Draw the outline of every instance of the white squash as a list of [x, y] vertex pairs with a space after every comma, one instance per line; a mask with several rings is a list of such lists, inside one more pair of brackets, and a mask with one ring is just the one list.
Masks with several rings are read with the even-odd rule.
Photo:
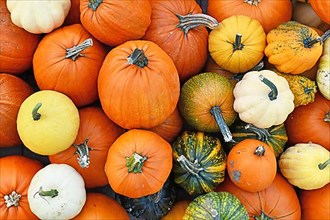
[[317, 85], [321, 94], [327, 99], [330, 100], [330, 38], [328, 38], [324, 43], [323, 49], [323, 53], [321, 57], [320, 56], [319, 64], [317, 72], [316, 79]]
[[48, 33], [62, 25], [70, 9], [71, 5], [71, 0], [7, 0], [7, 7], [11, 15], [11, 19], [14, 24], [22, 28], [31, 33], [35, 34]]
[[37, 172], [31, 180], [28, 190], [28, 201], [32, 212], [40, 219], [71, 219], [80, 213], [86, 201], [86, 193], [84, 181], [81, 175], [72, 167], [66, 164], [49, 164]]
[[268, 70], [263, 70], [259, 71], [251, 71], [246, 73], [242, 79], [235, 86], [233, 92], [235, 98], [233, 108], [239, 114], [239, 118], [246, 123], [250, 123], [259, 128], [268, 128], [274, 125], [278, 125], [284, 122], [289, 114], [294, 110], [294, 96], [286, 79], [278, 75], [274, 71]]

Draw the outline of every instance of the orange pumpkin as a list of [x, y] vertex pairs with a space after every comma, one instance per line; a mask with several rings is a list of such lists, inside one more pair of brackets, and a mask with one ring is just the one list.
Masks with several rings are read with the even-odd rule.
[[98, 86], [99, 98], [103, 109], [110, 119], [122, 127], [127, 129], [138, 128], [151, 128], [157, 126], [166, 120], [173, 112], [177, 105], [180, 93], [180, 84], [177, 70], [171, 58], [156, 44], [150, 41], [140, 40], [136, 41], [128, 41], [112, 49], [106, 57], [99, 73], [98, 82]]
[[73, 218], [73, 220], [103, 220], [105, 219], [110, 220], [114, 220], [118, 219], [123, 220], [129, 220], [129, 216], [125, 209], [115, 200], [112, 198], [106, 195], [99, 193], [93, 193], [91, 192], [86, 194], [86, 201], [81, 211], [78, 215]]
[[189, 200], [185, 199], [185, 200], [176, 201], [173, 206], [167, 214], [160, 219], [163, 220], [176, 220], [182, 219], [182, 218], [184, 215], [186, 209], [191, 202], [191, 200]]
[[18, 134], [16, 125], [16, 121], [18, 113], [20, 106], [25, 99], [33, 93], [33, 90], [30, 85], [20, 78], [16, 76], [6, 73], [0, 73], [0, 116], [1, 120], [0, 125], [0, 147], [11, 147], [19, 145], [22, 143]]
[[86, 29], [80, 24], [73, 24], [73, 25], [62, 27], [48, 34], [42, 39], [35, 52], [33, 60], [33, 66], [34, 76], [40, 90], [54, 90], [62, 93], [68, 96], [78, 107], [85, 106], [92, 103], [98, 99], [97, 88], [97, 79], [101, 66], [106, 55], [105, 47], [88, 33]]
[[117, 46], [129, 40], [136, 40], [142, 38], [151, 21], [151, 6], [149, 1], [141, 0], [120, 1], [106, 0], [99, 1], [93, 0], [80, 0], [80, 19], [83, 26], [97, 39], [105, 44], [112, 46]]
[[273, 150], [270, 146], [263, 142], [255, 139], [245, 139], [235, 145], [230, 151], [227, 158], [227, 171], [232, 182], [238, 187], [246, 191], [251, 192], [255, 192], [263, 190], [271, 185], [276, 175], [277, 167], [276, 158]]
[[330, 0], [309, 0], [309, 2], [311, 6], [316, 13], [321, 19], [323, 21], [327, 23], [328, 24], [330, 24]]
[[27, 195], [29, 186], [31, 181], [33, 177], [43, 166], [40, 162], [23, 156], [17, 155], [13, 155], [11, 156], [7, 156], [0, 158], [0, 200], [0, 219], [27, 219], [31, 220], [34, 219], [38, 219], [36, 215], [32, 212], [29, 206]]
[[121, 135], [111, 146], [109, 150], [105, 167], [105, 171], [110, 185], [114, 192], [130, 198], [137, 198], [153, 194], [161, 190], [165, 182], [168, 178], [172, 168], [172, 150], [171, 145], [158, 135], [155, 133], [150, 131], [137, 129], [132, 129]]
[[17, 26], [11, 21], [10, 13], [7, 8], [6, 4], [6, 0], [1, 0], [0, 11], [0, 48], [0, 72], [4, 72], [13, 74], [17, 75], [22, 73], [26, 71], [32, 67], [32, 61], [33, 55], [36, 49], [41, 38], [40, 35], [32, 34]]
[[49, 156], [50, 163], [65, 163], [75, 168], [80, 173], [84, 180], [86, 188], [91, 188], [105, 186], [108, 182], [104, 169], [104, 167], [109, 149], [111, 145], [119, 136], [125, 132], [123, 128], [120, 127], [109, 119], [105, 114], [100, 107], [92, 106], [79, 109], [80, 124], [77, 137], [73, 145], [66, 150]]

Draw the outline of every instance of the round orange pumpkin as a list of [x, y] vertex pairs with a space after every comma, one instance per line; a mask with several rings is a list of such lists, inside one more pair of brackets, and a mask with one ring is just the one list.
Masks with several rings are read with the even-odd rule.
[[311, 6], [315, 12], [321, 19], [323, 21], [327, 23], [328, 24], [330, 24], [330, 0], [321, 0], [323, 1], [317, 0], [309, 0], [309, 2]]
[[31, 86], [19, 77], [6, 73], [0, 73], [0, 116], [1, 120], [0, 125], [0, 147], [11, 147], [16, 146], [22, 143], [22, 142], [18, 134], [16, 122], [17, 117], [20, 106], [25, 99], [33, 93], [33, 90]]
[[238, 187], [246, 191], [251, 192], [255, 192], [263, 190], [271, 185], [276, 175], [277, 169], [277, 164], [275, 155], [273, 150], [270, 146], [263, 142], [255, 139], [245, 139], [235, 145], [230, 151], [227, 158], [227, 171], [230, 178], [233, 183]]
[[84, 180], [86, 188], [91, 188], [105, 186], [108, 182], [104, 169], [104, 167], [109, 149], [111, 145], [119, 136], [126, 131], [113, 122], [108, 118], [100, 107], [92, 106], [81, 108], [79, 110], [80, 124], [78, 134], [73, 145], [66, 150], [60, 152], [49, 156], [50, 163], [65, 163], [75, 168], [80, 173]]
[[100, 70], [98, 80], [98, 89], [100, 102], [104, 111], [110, 119], [122, 127], [127, 129], [140, 128], [151, 128], [157, 126], [166, 120], [173, 112], [177, 105], [180, 93], [180, 84], [177, 70], [171, 58], [156, 44], [150, 41], [140, 40], [135, 41], [128, 41], [112, 49], [106, 57]]
[[153, 194], [157, 192], [161, 189], [168, 178], [172, 168], [172, 149], [170, 144], [154, 132], [137, 129], [132, 129], [121, 135], [111, 146], [109, 150], [105, 167], [105, 171], [110, 185], [114, 192], [130, 198], [137, 198]]

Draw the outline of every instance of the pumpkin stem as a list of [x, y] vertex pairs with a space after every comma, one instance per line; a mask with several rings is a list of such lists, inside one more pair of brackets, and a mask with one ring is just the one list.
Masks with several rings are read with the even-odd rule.
[[268, 86], [271, 90], [269, 94], [268, 95], [271, 101], [276, 99], [278, 95], [278, 91], [277, 88], [274, 83], [273, 83], [262, 75], [259, 75], [259, 79]]
[[274, 219], [268, 216], [262, 211], [261, 210], [261, 214], [258, 216], [254, 216], [252, 217], [256, 220], [272, 220]]
[[142, 68], [148, 65], [148, 60], [143, 51], [144, 50], [141, 50], [137, 48], [133, 51], [133, 53], [129, 55], [127, 59], [129, 64], [134, 64], [140, 67], [141, 68]]
[[141, 155], [135, 152], [130, 157], [126, 157], [126, 167], [128, 168], [128, 172], [131, 173], [131, 172], [136, 173], [142, 173], [142, 168], [144, 164], [144, 163], [147, 159], [147, 157]]
[[183, 31], [185, 35], [187, 34], [190, 29], [200, 26], [205, 26], [210, 29], [214, 29], [219, 26], [219, 22], [214, 18], [206, 14], [201, 14], [188, 14], [183, 16], [183, 15], [176, 14], [179, 20], [179, 24], [176, 26], [179, 28]]
[[21, 197], [21, 194], [19, 194], [15, 191], [12, 191], [12, 193], [8, 195], [5, 195], [4, 198], [6, 205], [7, 209], [8, 208], [12, 206], [18, 207], [19, 206], [19, 202]]
[[36, 121], [40, 119], [41, 115], [42, 114], [38, 113], [38, 111], [42, 105], [42, 103], [37, 103], [35, 107], [33, 108], [32, 113], [33, 120]]
[[184, 155], [180, 155], [177, 160], [180, 164], [181, 167], [191, 174], [197, 176], [199, 172], [204, 170], [204, 168], [199, 164], [197, 159], [193, 162], [192, 162], [185, 157]]
[[221, 113], [221, 111], [220, 106], [212, 106], [210, 112], [214, 118], [224, 138], [225, 142], [229, 142], [233, 141], [231, 132], [228, 127]]
[[237, 33], [235, 38], [235, 42], [233, 44], [233, 51], [240, 50], [242, 50], [244, 46], [241, 42], [242, 34], [238, 33]]
[[307, 37], [304, 41], [304, 47], [307, 48], [311, 48], [314, 44], [318, 43], [323, 44], [330, 36], [330, 29], [328, 30], [320, 37], [314, 38], [316, 39], [311, 40], [311, 37]]
[[330, 159], [329, 159], [323, 163], [320, 163], [318, 166], [319, 169], [321, 170], [325, 169], [329, 164], [330, 166]]
[[66, 50], [66, 54], [65, 58], [70, 58], [74, 61], [80, 56], [85, 56], [79, 52], [81, 52], [87, 48], [93, 45], [93, 42], [91, 38], [88, 38], [80, 44], [76, 45], [71, 48], [67, 48]]
[[84, 168], [88, 168], [90, 164], [90, 159], [89, 152], [91, 149], [87, 144], [88, 140], [89, 142], [89, 137], [87, 137], [85, 141], [79, 145], [73, 144], [73, 146], [77, 148], [76, 152], [74, 153], [78, 154], [78, 158], [77, 159], [80, 166], [80, 167]]
[[260, 145], [261, 146], [257, 146], [254, 152], [254, 154], [261, 157], [262, 156], [265, 154], [265, 150], [264, 146]]
[[34, 198], [36, 194], [37, 194], [43, 198], [44, 199], [43, 197], [47, 196], [51, 196], [49, 197], [53, 198], [57, 196], [58, 196], [58, 191], [56, 189], [52, 189], [48, 191], [43, 191], [42, 189], [42, 185], [37, 192], [33, 195]]
[[248, 4], [257, 6], [259, 2], [260, 4], [261, 0], [244, 0], [244, 3], [248, 3]]
[[104, 0], [89, 0], [88, 7], [88, 8], [92, 8], [93, 12], [94, 10], [95, 12], [98, 7], [103, 1]]
[[249, 131], [250, 131], [254, 132], [257, 136], [257, 139], [264, 142], [268, 141], [268, 138], [271, 136], [267, 129], [263, 128], [259, 128], [251, 124], [246, 124], [244, 128]]
[[329, 123], [330, 125], [330, 111], [328, 111], [325, 115], [324, 119], [322, 120], [325, 122]]

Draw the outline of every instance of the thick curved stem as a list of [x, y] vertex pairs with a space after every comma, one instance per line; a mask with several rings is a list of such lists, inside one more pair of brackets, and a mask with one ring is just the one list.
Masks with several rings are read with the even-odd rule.
[[241, 42], [242, 34], [238, 33], [237, 33], [235, 38], [235, 42], [233, 44], [233, 51], [240, 50], [242, 50], [244, 46]]
[[97, 11], [96, 10], [103, 1], [104, 0], [89, 0], [88, 6], [90, 9], [91, 7], [93, 11]]
[[41, 114], [39, 113], [38, 112], [38, 111], [42, 105], [42, 103], [37, 103], [35, 107], [33, 108], [32, 113], [32, 117], [34, 121], [36, 121], [40, 119], [41, 118]]
[[210, 112], [214, 118], [216, 122], [219, 127], [220, 131], [224, 138], [225, 142], [229, 142], [233, 141], [231, 132], [228, 127], [221, 113], [221, 111], [220, 106], [212, 106]]
[[126, 167], [128, 168], [128, 172], [131, 173], [131, 172], [136, 173], [142, 173], [142, 168], [144, 164], [144, 163], [147, 159], [147, 157], [141, 155], [135, 152], [130, 157], [126, 157]]
[[183, 155], [182, 155], [176, 160], [180, 163], [181, 167], [191, 174], [197, 176], [199, 172], [204, 170], [204, 168], [198, 163], [197, 159], [193, 162], [192, 162], [189, 160]]
[[70, 58], [74, 61], [80, 56], [84, 56], [80, 53], [84, 50], [89, 47], [93, 45], [93, 42], [91, 38], [88, 38], [80, 44], [72, 47], [73, 48], [67, 48], [66, 50], [66, 54], [65, 58]]
[[264, 146], [260, 145], [261, 146], [257, 146], [254, 152], [254, 154], [261, 157], [262, 156], [265, 154], [265, 150]]
[[278, 95], [278, 91], [277, 88], [274, 83], [273, 83], [262, 75], [259, 75], [259, 79], [268, 86], [271, 90], [269, 94], [268, 95], [271, 101], [276, 99]]
[[42, 197], [44, 197], [48, 196], [52, 198], [54, 198], [54, 197], [58, 196], [58, 191], [56, 189], [52, 189], [47, 191], [43, 191], [42, 188], [42, 186], [41, 186], [38, 191], [33, 195], [35, 196], [37, 194]]
[[210, 29], [214, 29], [219, 26], [219, 22], [214, 18], [206, 14], [196, 14], [180, 15], [176, 14], [179, 20], [179, 24], [176, 26], [179, 28], [185, 33], [183, 34], [187, 34], [190, 29], [200, 26], [205, 26]]
[[318, 43], [323, 44], [330, 36], [330, 30], [327, 30], [321, 37], [317, 37], [317, 38], [310, 40], [312, 39], [308, 38], [304, 41], [304, 47], [307, 48], [311, 48], [314, 44]]
[[80, 167], [84, 168], [88, 168], [90, 164], [90, 159], [89, 152], [91, 149], [87, 144], [89, 137], [84, 141], [85, 142], [78, 145], [74, 144], [72, 145], [77, 148], [76, 153], [77, 155], [78, 153], [78, 157], [77, 159], [80, 166]]
[[323, 163], [320, 163], [318, 166], [319, 169], [321, 170], [325, 169], [329, 164], [330, 166], [330, 159], [329, 159]]
[[271, 136], [267, 129], [263, 128], [259, 128], [251, 124], [247, 124], [244, 128], [249, 131], [250, 131], [254, 132], [257, 136], [257, 139], [264, 142], [268, 141], [269, 137]]
[[142, 68], [148, 65], [148, 60], [143, 51], [144, 50], [141, 50], [137, 48], [136, 48], [133, 52], [127, 59], [129, 64], [133, 64], [139, 66], [141, 68]]
[[15, 191], [12, 191], [12, 193], [8, 195], [5, 195], [4, 198], [7, 209], [8, 208], [12, 206], [18, 207], [19, 206], [19, 202], [21, 198], [21, 194], [19, 194]]

